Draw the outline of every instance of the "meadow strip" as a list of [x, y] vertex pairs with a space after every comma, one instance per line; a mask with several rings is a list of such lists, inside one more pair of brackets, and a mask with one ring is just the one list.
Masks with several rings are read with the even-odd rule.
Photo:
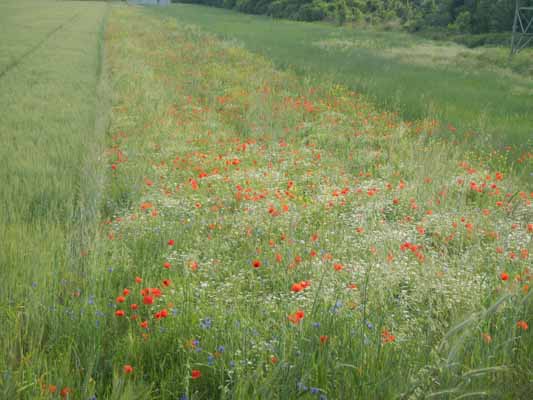
[[[529, 289], [533, 228], [531, 206], [533, 197], [501, 162], [497, 171], [454, 144], [430, 137], [435, 121], [403, 122], [397, 115], [379, 111], [359, 94], [326, 81], [309, 81], [275, 69], [272, 64], [231, 41], [222, 41], [190, 25], [151, 16], [140, 8], [114, 7], [106, 43], [114, 94], [108, 162], [109, 174], [102, 238], [101, 283], [81, 303], [90, 302], [94, 335], [102, 338], [102, 367], [93, 374], [98, 395], [173, 398], [368, 398], [419, 398], [446, 393], [462, 396], [486, 395], [504, 398], [519, 398], [527, 393], [532, 374], [529, 362], [533, 341], [528, 323], [533, 308]], [[510, 390], [501, 383], [512, 377], [514, 384]]]

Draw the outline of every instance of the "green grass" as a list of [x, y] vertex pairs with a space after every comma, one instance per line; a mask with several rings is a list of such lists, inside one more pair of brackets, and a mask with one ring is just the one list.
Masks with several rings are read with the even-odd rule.
[[102, 100], [98, 92], [102, 59], [101, 46], [106, 5], [100, 2], [2, 1], [0, 5], [0, 27], [2, 38], [0, 49], [0, 151], [2, 189], [0, 193], [0, 264], [3, 272], [0, 285], [2, 333], [0, 337], [0, 398], [34, 398], [44, 366], [60, 369], [65, 361], [54, 357], [59, 347], [66, 359], [75, 349], [71, 339], [65, 342], [69, 318], [68, 314], [58, 315], [57, 308], [74, 289], [69, 282], [76, 281], [76, 287], [83, 284], [78, 278], [87, 273], [87, 257], [80, 257], [81, 252], [89, 251], [99, 218], [101, 186], [98, 159], [101, 155], [105, 129], [103, 114], [98, 105]]
[[[303, 75], [314, 74], [362, 92], [382, 107], [399, 112], [405, 119], [415, 119], [427, 117], [439, 119], [445, 130], [449, 123], [458, 128], [461, 133], [474, 129], [482, 137], [490, 135], [489, 145], [517, 145], [527, 149], [533, 139], [533, 81], [531, 77], [531, 53], [525, 52], [512, 62], [521, 66], [526, 64], [526, 79], [515, 74], [507, 74], [493, 70], [495, 65], [505, 70], [508, 56], [506, 51], [493, 50], [482, 62], [464, 62], [463, 58], [447, 57], [440, 53], [448, 46], [455, 54], [459, 45], [448, 45], [400, 32], [380, 32], [368, 30], [334, 27], [326, 24], [306, 23], [271, 19], [266, 17], [245, 15], [227, 10], [180, 4], [164, 8], [153, 8], [154, 12], [175, 17], [182, 23], [191, 23], [225, 38], [238, 40], [250, 50], [273, 60], [278, 67], [284, 68], [289, 67]], [[413, 60], [408, 56], [411, 50], [419, 46], [434, 47], [433, 54], [415, 56]], [[478, 53], [487, 50], [469, 50], [463, 47], [463, 53], [468, 60], [475, 60]], [[396, 54], [405, 53], [405, 57], [388, 57], [389, 50], [395, 50]]]
[[[106, 189], [109, 218], [103, 237], [102, 280], [111, 283], [96, 292], [96, 309], [106, 309], [112, 301], [125, 316], [108, 315], [103, 326], [115, 379], [100, 370], [95, 375], [99, 395], [129, 397], [132, 392], [151, 393], [140, 397], [207, 399], [318, 399], [322, 395], [331, 399], [435, 398], [480, 397], [507, 399], [524, 398], [531, 388], [532, 371], [527, 361], [533, 345], [531, 333], [516, 327], [519, 320], [529, 320], [532, 304], [526, 285], [532, 240], [530, 228], [531, 195], [524, 191], [510, 199], [506, 195], [525, 189], [498, 156], [501, 175], [460, 146], [426, 136], [431, 120], [409, 125], [393, 114], [380, 111], [365, 98], [327, 80], [309, 80], [273, 67], [270, 61], [248, 51], [231, 40], [222, 41], [185, 22], [158, 18], [144, 9], [116, 8], [111, 18], [107, 46], [115, 101], [111, 127], [113, 149], [107, 162], [116, 167]], [[141, 289], [160, 287], [162, 295], [146, 306]], [[291, 292], [293, 283], [310, 280], [310, 287], [300, 292]], [[298, 324], [289, 321], [298, 309], [306, 314]], [[123, 374], [122, 365], [132, 365], [133, 373]], [[505, 270], [513, 277], [508, 282], [499, 277]], [[154, 316], [164, 309], [169, 313], [165, 319]], [[201, 378], [193, 379], [193, 370], [201, 371]], [[513, 386], [504, 388], [503, 382], [513, 379]], [[131, 293], [118, 299], [125, 287]], [[131, 302], [140, 306], [131, 312]]]
[[[80, 12], [75, 24], [65, 24], [34, 50], [29, 36], [17, 51], [9, 50], [11, 68], [0, 80], [0, 105], [9, 112], [2, 114], [2, 182], [0, 224], [2, 274], [0, 316], [0, 397], [25, 399], [72, 399], [194, 399], [453, 399], [464, 398], [525, 399], [532, 390], [533, 370], [529, 359], [533, 349], [531, 270], [533, 247], [532, 194], [501, 153], [473, 152], [464, 144], [429, 135], [435, 124], [431, 117], [410, 123], [344, 86], [323, 77], [276, 68], [274, 62], [244, 48], [234, 40], [222, 40], [196, 26], [155, 14], [148, 8], [81, 2], [13, 3], [1, 14], [27, 19], [49, 17], [50, 25], [43, 32], [53, 32], [65, 10]], [[16, 23], [8, 30], [16, 41]]]

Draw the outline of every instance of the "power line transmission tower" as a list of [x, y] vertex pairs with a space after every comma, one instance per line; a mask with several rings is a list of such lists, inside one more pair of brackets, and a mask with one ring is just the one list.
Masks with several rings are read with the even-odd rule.
[[522, 4], [522, 0], [516, 0], [515, 14], [513, 27], [511, 55], [516, 54], [526, 47], [533, 39], [533, 6], [526, 6]]

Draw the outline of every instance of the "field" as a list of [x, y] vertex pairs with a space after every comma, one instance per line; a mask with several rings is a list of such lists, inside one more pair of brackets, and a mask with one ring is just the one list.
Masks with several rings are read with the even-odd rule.
[[75, 281], [83, 288], [87, 265], [85, 258], [80, 256], [91, 243], [99, 221], [98, 213], [103, 175], [103, 170], [98, 165], [105, 139], [104, 113], [97, 104], [100, 76], [102, 39], [106, 6], [102, 3], [76, 2], [8, 1], [0, 3], [0, 109], [0, 159], [2, 163], [0, 174], [0, 264], [2, 272], [0, 284], [0, 355], [0, 399], [38, 398], [40, 391], [39, 380], [51, 370], [64, 374], [67, 382], [72, 352], [80, 350], [72, 341], [80, 327], [73, 325], [63, 297], [72, 295], [66, 282]]
[[176, 17], [181, 23], [193, 23], [224, 38], [241, 42], [250, 50], [270, 58], [280, 68], [290, 67], [303, 76], [314, 74], [363, 93], [380, 107], [400, 112], [404, 119], [434, 118], [441, 123], [440, 131], [449, 134], [448, 125], [455, 127], [459, 136], [472, 132], [479, 137], [476, 145], [501, 147], [510, 145], [530, 149], [533, 141], [533, 117], [531, 104], [533, 93], [533, 52], [528, 50], [517, 56], [509, 63], [509, 50], [505, 48], [468, 49], [458, 45], [431, 41], [415, 36], [395, 31], [390, 32], [350, 27], [340, 28], [326, 24], [306, 23], [271, 19], [267, 17], [244, 15], [227, 10], [182, 4], [168, 9], [153, 8], [153, 12]]
[[[533, 191], [505, 153], [451, 141], [447, 135], [437, 135], [440, 125], [453, 132], [455, 117], [473, 123], [468, 115], [451, 114], [435, 88], [435, 114], [419, 110], [415, 120], [393, 110], [408, 91], [384, 108], [380, 70], [361, 94], [347, 80], [366, 76], [358, 70], [325, 77], [326, 68], [334, 68], [336, 49], [330, 63], [312, 64], [305, 74], [295, 51], [291, 68], [280, 68], [282, 45], [257, 54], [242, 33], [224, 39], [207, 31], [200, 21], [222, 11], [206, 10], [202, 17], [189, 6], [171, 6], [163, 10], [93, 2], [12, 2], [0, 5], [1, 25], [11, 36], [10, 46], [0, 45], [3, 74], [0, 79], [2, 113], [2, 184], [11, 190], [2, 192], [0, 261], [3, 267], [0, 344], [0, 398], [142, 399], [527, 399], [533, 389], [531, 264], [533, 248]], [[387, 53], [390, 68], [400, 75], [413, 67], [433, 74], [465, 74], [456, 70], [423, 65], [409, 67], [392, 48]], [[258, 30], [268, 22], [231, 14], [233, 28], [244, 22]], [[499, 116], [508, 118], [513, 98], [501, 88]], [[530, 110], [523, 107], [507, 136], [511, 142]], [[294, 27], [284, 42], [303, 40]], [[34, 36], [22, 28], [40, 22]], [[482, 73], [512, 80], [499, 70]], [[498, 86], [486, 80], [487, 94]], [[334, 28], [318, 25], [303, 25], [317, 30]], [[475, 84], [464, 95], [475, 97]]]

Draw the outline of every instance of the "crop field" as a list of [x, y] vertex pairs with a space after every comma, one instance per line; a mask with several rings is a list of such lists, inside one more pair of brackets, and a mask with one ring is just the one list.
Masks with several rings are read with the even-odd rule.
[[[0, 80], [2, 177], [1, 208], [0, 398], [13, 399], [457, 399], [528, 399], [533, 391], [532, 279], [533, 239], [533, 189], [505, 152], [452, 140], [436, 131], [444, 124], [452, 134], [456, 126], [421, 112], [415, 120], [382, 105], [371, 92], [356, 90], [337, 75], [327, 79], [321, 73], [279, 66], [280, 59], [250, 51], [249, 42], [218, 36], [204, 28], [189, 6], [173, 5], [163, 10], [92, 2], [11, 2], [0, 4], [0, 24], [13, 38], [9, 45], [0, 44]], [[41, 23], [33, 36], [23, 28], [34, 19]], [[531, 158], [524, 157], [521, 169], [531, 170]], [[394, 64], [402, 57], [391, 50], [387, 55]], [[256, 27], [254, 18], [232, 15]]]

